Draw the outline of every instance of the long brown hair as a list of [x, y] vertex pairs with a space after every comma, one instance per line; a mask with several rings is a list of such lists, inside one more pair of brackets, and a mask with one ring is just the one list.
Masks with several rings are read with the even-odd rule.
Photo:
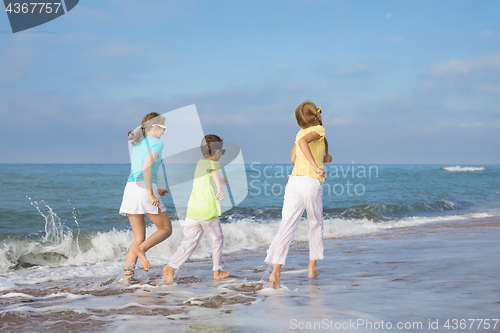
[[[297, 120], [298, 125], [303, 129], [313, 126], [318, 125], [318, 124], [322, 126], [322, 121], [318, 114], [318, 108], [313, 102], [309, 101], [305, 101], [298, 106], [295, 111], [295, 115]], [[328, 142], [325, 136], [324, 140], [325, 142], [325, 154], [328, 155]]]
[[132, 145], [134, 146], [142, 140], [146, 136], [146, 132], [151, 130], [154, 124], [165, 124], [165, 118], [159, 114], [155, 112], [151, 112], [144, 117], [142, 121], [141, 127], [136, 130], [137, 131], [132, 130], [128, 132], [129, 140], [132, 140]]
[[318, 109], [314, 103], [310, 101], [305, 101], [298, 106], [295, 111], [295, 115], [299, 126], [304, 129], [313, 126], [318, 125], [316, 124], [322, 125], [322, 122], [319, 116], [317, 111]]

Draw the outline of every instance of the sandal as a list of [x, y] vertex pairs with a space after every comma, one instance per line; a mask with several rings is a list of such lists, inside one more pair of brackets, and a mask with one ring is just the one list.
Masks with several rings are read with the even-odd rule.
[[135, 264], [128, 264], [124, 270], [124, 278], [129, 278], [129, 279], [133, 277], [135, 268]]

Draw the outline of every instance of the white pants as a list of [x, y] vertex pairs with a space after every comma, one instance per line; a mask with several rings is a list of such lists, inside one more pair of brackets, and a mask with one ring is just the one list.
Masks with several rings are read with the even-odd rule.
[[218, 271], [222, 269], [222, 259], [223, 237], [219, 216], [213, 219], [205, 221], [198, 219], [199, 223], [187, 226], [183, 228], [184, 238], [179, 247], [172, 257], [168, 264], [168, 265], [176, 270], [180, 270], [180, 268], [190, 257], [198, 245], [204, 232], [206, 233], [210, 245], [212, 249], [213, 265], [213, 270]]
[[322, 193], [321, 185], [319, 180], [311, 177], [303, 176], [293, 176], [289, 178], [285, 191], [282, 213], [282, 220], [278, 230], [267, 252], [267, 256], [265, 262], [269, 264], [285, 264], [288, 251], [299, 222], [305, 209], [307, 213], [309, 244], [309, 252], [310, 260], [319, 260], [324, 258], [323, 253], [323, 216]]

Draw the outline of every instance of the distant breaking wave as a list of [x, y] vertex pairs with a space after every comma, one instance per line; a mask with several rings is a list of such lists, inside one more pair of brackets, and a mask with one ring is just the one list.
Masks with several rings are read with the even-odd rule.
[[444, 170], [454, 172], [473, 171], [482, 171], [487, 170], [483, 167], [461, 167], [458, 165], [454, 167], [446, 167], [442, 169]]

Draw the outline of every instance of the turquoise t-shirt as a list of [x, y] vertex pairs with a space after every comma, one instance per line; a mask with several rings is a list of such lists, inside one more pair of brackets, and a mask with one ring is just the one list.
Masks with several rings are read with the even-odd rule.
[[215, 198], [215, 183], [211, 174], [212, 170], [221, 170], [221, 164], [216, 161], [201, 159], [198, 163], [195, 172], [193, 183], [193, 187], [188, 205], [186, 217], [188, 218], [200, 220], [210, 220], [221, 215], [220, 203]]
[[164, 145], [162, 141], [151, 136], [147, 136], [141, 141], [133, 147], [131, 154], [131, 159], [132, 171], [129, 177], [127, 182], [140, 181], [144, 181], [143, 170], [143, 166], [149, 153], [155, 151], [158, 155], [158, 156], [152, 166], [152, 183], [157, 184], [157, 172], [162, 162], [162, 152]]

